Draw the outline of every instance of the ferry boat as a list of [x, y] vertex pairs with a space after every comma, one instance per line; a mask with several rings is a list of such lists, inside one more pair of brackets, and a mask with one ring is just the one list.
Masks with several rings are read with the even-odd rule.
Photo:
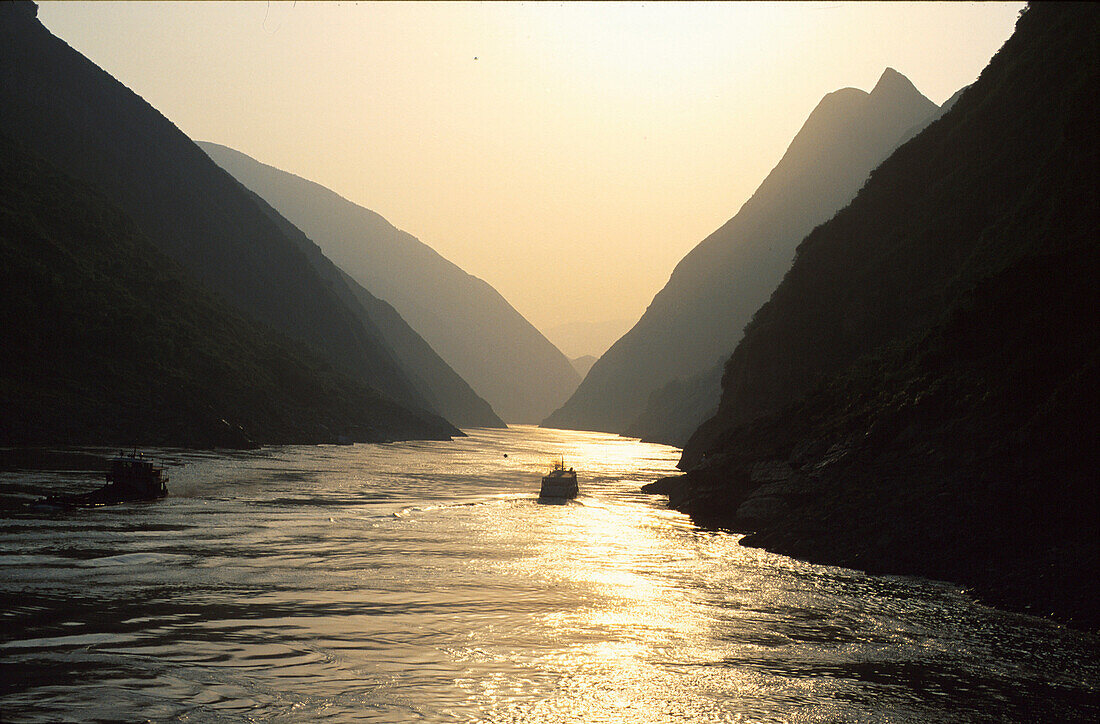
[[559, 460], [554, 466], [550, 473], [542, 478], [540, 494], [540, 499], [574, 499], [578, 493], [577, 475], [573, 468], [566, 469], [563, 460]]
[[168, 492], [167, 487], [168, 478], [165, 468], [157, 466], [150, 460], [145, 459], [141, 453], [135, 452], [117, 456], [110, 461], [110, 466], [106, 474], [106, 484], [94, 491], [88, 493], [63, 495], [51, 495], [37, 501], [35, 505], [66, 508], [77, 507], [94, 507], [125, 502], [156, 500], [167, 496]]

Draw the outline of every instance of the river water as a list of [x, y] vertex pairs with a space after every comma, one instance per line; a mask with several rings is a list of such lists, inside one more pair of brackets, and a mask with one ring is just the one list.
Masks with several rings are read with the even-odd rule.
[[[229, 721], [742, 722], [1093, 721], [1100, 718], [1100, 650], [1098, 638], [1042, 620], [983, 607], [949, 584], [811, 565], [738, 545], [738, 536], [702, 531], [638, 487], [673, 471], [679, 450], [601, 434], [515, 427], [508, 430], [476, 430], [454, 442], [273, 448], [234, 454], [158, 451], [171, 468], [170, 497], [163, 501], [63, 513], [12, 508], [44, 490], [88, 490], [98, 483], [91, 473], [10, 470], [0, 474], [0, 493], [9, 510], [0, 521], [0, 721], [125, 720], [208, 722]], [[538, 479], [557, 454], [580, 472], [581, 496], [564, 506], [538, 503]]]

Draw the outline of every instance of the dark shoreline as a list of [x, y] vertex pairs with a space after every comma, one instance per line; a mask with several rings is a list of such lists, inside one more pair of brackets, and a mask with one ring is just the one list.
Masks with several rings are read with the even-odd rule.
[[1030, 526], [1023, 516], [1005, 518], [1002, 509], [983, 516], [980, 503], [964, 499], [973, 488], [957, 487], [970, 471], [947, 472], [939, 465], [907, 479], [884, 480], [882, 466], [833, 463], [838, 469], [806, 472], [777, 459], [739, 466], [726, 459], [703, 465], [683, 475], [660, 479], [641, 488], [646, 493], [668, 495], [669, 507], [685, 513], [701, 528], [744, 534], [739, 544], [817, 564], [845, 567], [877, 575], [913, 575], [960, 585], [980, 602], [1011, 612], [1043, 617], [1082, 631], [1100, 634], [1100, 586], [1090, 572], [1097, 569], [1097, 536], [1072, 525], [1062, 530], [1075, 531], [1057, 538], [1048, 526]]

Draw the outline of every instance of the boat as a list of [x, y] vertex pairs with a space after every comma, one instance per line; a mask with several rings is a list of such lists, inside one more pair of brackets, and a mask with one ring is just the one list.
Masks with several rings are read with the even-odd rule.
[[130, 502], [156, 500], [167, 496], [168, 492], [167, 488], [168, 476], [164, 467], [159, 467], [136, 451], [129, 454], [121, 454], [111, 459], [106, 475], [106, 483], [96, 491], [80, 494], [58, 494], [48, 496], [37, 501], [34, 505], [39, 506], [64, 508], [83, 507], [95, 507]]
[[577, 475], [573, 468], [566, 469], [563, 459], [556, 462], [551, 472], [542, 478], [540, 494], [540, 499], [574, 499], [578, 493]]

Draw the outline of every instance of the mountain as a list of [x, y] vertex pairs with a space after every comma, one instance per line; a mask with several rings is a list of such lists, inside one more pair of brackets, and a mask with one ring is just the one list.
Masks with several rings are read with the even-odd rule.
[[590, 370], [592, 365], [597, 361], [597, 357], [590, 355], [586, 355], [570, 360], [570, 361], [578, 373], [582, 378]]
[[892, 151], [904, 144], [917, 135], [925, 128], [933, 122], [941, 117], [951, 109], [969, 86], [965, 86], [957, 91], [940, 106], [933, 111], [932, 113], [910, 128], [899, 138]]
[[696, 429], [716, 412], [721, 392], [721, 380], [725, 360], [720, 360], [703, 372], [686, 377], [677, 378], [651, 393], [644, 409], [621, 433], [626, 436], [639, 438], [647, 442], [655, 442], [679, 447], [683, 447]]
[[451, 422], [462, 427], [504, 427], [505, 423], [495, 414], [489, 404], [477, 395], [469, 386], [405, 321], [390, 304], [375, 297], [339, 268], [321, 252], [320, 248], [261, 198], [242, 186], [242, 190], [251, 197], [288, 238], [293, 241], [308, 259], [317, 273], [365, 328], [377, 330], [382, 340], [418, 393], [422, 395], [431, 409], [443, 415]]
[[458, 432], [439, 417], [411, 412], [337, 370], [312, 351], [242, 317], [194, 281], [187, 272], [156, 248], [127, 216], [110, 204], [97, 190], [62, 173], [0, 133], [0, 322], [5, 332], [0, 351], [0, 445], [147, 445], [247, 447], [263, 443], [358, 441], [377, 442], [408, 438], [447, 439]]
[[428, 410], [431, 406], [397, 363], [378, 329], [350, 309], [330, 282], [321, 276], [299, 243], [289, 238], [245, 190], [163, 116], [134, 93], [50, 33], [37, 19], [34, 3], [5, 3], [0, 11], [0, 130], [63, 172], [98, 189], [110, 203], [132, 219], [144, 235], [199, 282], [246, 316], [314, 349], [340, 371], [411, 409]]
[[[701, 372], [685, 377], [678, 377], [652, 393], [643, 410], [622, 432], [626, 436], [637, 437], [647, 441], [683, 447], [695, 430], [716, 412], [721, 390], [721, 379], [725, 358]], [[952, 108], [965, 89], [965, 87], [954, 94], [945, 102], [904, 132], [891, 149], [895, 149], [909, 140]]]
[[352, 203], [323, 186], [265, 164], [225, 146], [204, 142], [199, 145], [221, 166], [319, 244], [324, 253], [364, 287], [391, 304], [446, 362], [508, 422], [536, 422], [557, 406], [576, 388], [579, 378], [567, 359], [486, 282], [471, 276], [408, 233], [396, 229], [377, 213]]
[[435, 351], [422, 337], [413, 330], [399, 313], [388, 303], [375, 297], [344, 272], [340, 271], [342, 281], [383, 336], [389, 347], [416, 387], [425, 397], [433, 409], [455, 424], [463, 428], [482, 427], [504, 428], [506, 424], [493, 410]]
[[1095, 318], [1100, 305], [1100, 186], [1097, 136], [1100, 8], [1090, 3], [1030, 5], [1017, 22], [1016, 31], [951, 110], [879, 165], [852, 203], [805, 238], [782, 284], [754, 317], [725, 367], [719, 411], [692, 436], [679, 463], [688, 473], [650, 486], [701, 522], [749, 533], [742, 542], [814, 561], [884, 572], [916, 574], [960, 582], [996, 603], [1100, 627], [1100, 563], [1097, 420], [1100, 403], [1100, 331]]
[[796, 246], [809, 232], [849, 202], [866, 179], [868, 173], [885, 158], [905, 131], [937, 110], [902, 74], [887, 68], [870, 94], [850, 87], [826, 95], [814, 109], [776, 167], [734, 217], [700, 243], [677, 265], [665, 287], [658, 293], [640, 320], [600, 358], [568, 402], [543, 422], [545, 426], [621, 432], [641, 414], [651, 394], [672, 380], [704, 372], [716, 360], [729, 355], [754, 311], [768, 298], [790, 265]]

